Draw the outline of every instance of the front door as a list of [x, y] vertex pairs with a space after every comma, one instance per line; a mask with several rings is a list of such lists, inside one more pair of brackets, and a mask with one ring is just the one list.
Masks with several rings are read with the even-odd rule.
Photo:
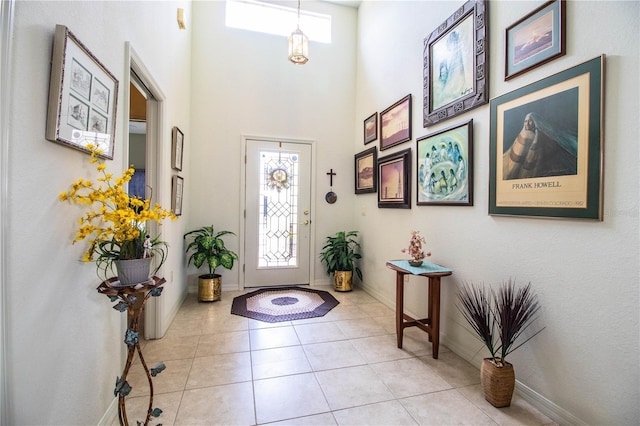
[[286, 142], [246, 139], [245, 194], [245, 287], [255, 287], [306, 284], [310, 284], [310, 234], [311, 214], [310, 209], [312, 145], [308, 143]]

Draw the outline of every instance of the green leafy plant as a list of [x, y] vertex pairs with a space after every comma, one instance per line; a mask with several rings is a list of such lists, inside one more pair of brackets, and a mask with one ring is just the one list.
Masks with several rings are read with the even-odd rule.
[[215, 270], [220, 266], [230, 270], [233, 268], [234, 261], [238, 259], [238, 255], [234, 252], [226, 248], [224, 242], [221, 237], [228, 235], [236, 235], [230, 231], [222, 231], [216, 232], [212, 226], [205, 226], [184, 234], [184, 239], [190, 238], [191, 240], [186, 249], [186, 253], [192, 252], [188, 260], [188, 266], [193, 262], [195, 268], [200, 268], [205, 262], [209, 270], [208, 278], [213, 278], [215, 274]]
[[473, 329], [477, 338], [483, 342], [489, 351], [494, 364], [499, 367], [504, 366], [506, 356], [519, 348], [542, 331], [544, 327], [527, 338], [516, 346], [516, 341], [529, 326], [534, 322], [541, 307], [537, 301], [537, 297], [533, 292], [530, 281], [525, 287], [516, 289], [515, 279], [503, 283], [496, 291], [484, 285], [476, 286], [464, 283], [458, 293], [458, 309]]
[[353, 262], [362, 257], [358, 250], [360, 249], [360, 245], [356, 239], [358, 235], [358, 231], [341, 231], [332, 236], [328, 236], [320, 254], [321, 261], [325, 264], [329, 275], [336, 271], [355, 271], [360, 280], [362, 280], [362, 273], [359, 267]]

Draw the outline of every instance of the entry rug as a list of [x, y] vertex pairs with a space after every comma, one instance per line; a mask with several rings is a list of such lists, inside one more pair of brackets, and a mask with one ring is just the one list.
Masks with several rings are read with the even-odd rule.
[[325, 291], [298, 287], [279, 287], [277, 288], [264, 288], [234, 298], [230, 313], [270, 323], [325, 316], [324, 315], [340, 303], [331, 294]]

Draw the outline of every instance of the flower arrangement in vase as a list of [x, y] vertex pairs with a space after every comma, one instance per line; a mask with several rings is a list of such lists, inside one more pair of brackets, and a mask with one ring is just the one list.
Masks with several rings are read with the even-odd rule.
[[[155, 221], [160, 225], [164, 218], [176, 219], [175, 215], [158, 204], [152, 205], [151, 200], [130, 196], [123, 187], [129, 181], [135, 172], [132, 167], [122, 172], [122, 176], [114, 179], [113, 175], [106, 170], [106, 166], [100, 157], [101, 151], [91, 144], [86, 147], [91, 151], [90, 164], [97, 164], [96, 168], [101, 177], [97, 178], [98, 184], [89, 180], [79, 179], [71, 184], [71, 190], [59, 194], [60, 201], [67, 201], [74, 204], [84, 204], [91, 207], [79, 220], [79, 225], [73, 243], [88, 239], [89, 245], [83, 256], [83, 261], [90, 263], [95, 257], [98, 277], [105, 280], [113, 272], [114, 264], [118, 270], [120, 261], [147, 259], [141, 263], [150, 269], [151, 259], [157, 259], [156, 266], [152, 273], [146, 272], [146, 279], [157, 272], [166, 259], [168, 245], [157, 236], [151, 237], [146, 231], [146, 222]], [[128, 277], [118, 274], [121, 284], [139, 282], [138, 278]]]
[[411, 266], [420, 266], [422, 263], [425, 257], [431, 256], [431, 252], [423, 252], [423, 244], [426, 244], [426, 241], [424, 237], [420, 235], [420, 231], [411, 231], [411, 236], [410, 240], [409, 247], [401, 250], [402, 253], [407, 253], [412, 257], [408, 260]]

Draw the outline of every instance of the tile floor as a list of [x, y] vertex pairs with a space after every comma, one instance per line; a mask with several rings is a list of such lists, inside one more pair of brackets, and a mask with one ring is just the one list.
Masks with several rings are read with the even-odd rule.
[[[163, 339], [143, 342], [143, 353], [150, 368], [162, 360], [167, 368], [154, 379], [154, 407], [162, 408], [163, 414], [151, 424], [176, 425], [397, 425], [545, 425], [554, 423], [516, 394], [509, 408], [496, 409], [484, 400], [479, 382], [479, 370], [441, 345], [439, 359], [434, 361], [426, 334], [415, 328], [406, 329], [402, 350], [396, 347], [394, 311], [359, 289], [346, 293], [336, 293], [331, 288], [314, 287], [331, 292], [341, 303], [324, 317], [278, 323], [265, 323], [230, 314], [231, 300], [242, 292], [224, 292], [220, 302], [198, 303], [196, 295], [190, 294]], [[130, 424], [145, 418], [148, 402], [148, 383], [138, 360], [132, 367], [128, 380], [133, 389], [127, 400], [127, 411]]]

